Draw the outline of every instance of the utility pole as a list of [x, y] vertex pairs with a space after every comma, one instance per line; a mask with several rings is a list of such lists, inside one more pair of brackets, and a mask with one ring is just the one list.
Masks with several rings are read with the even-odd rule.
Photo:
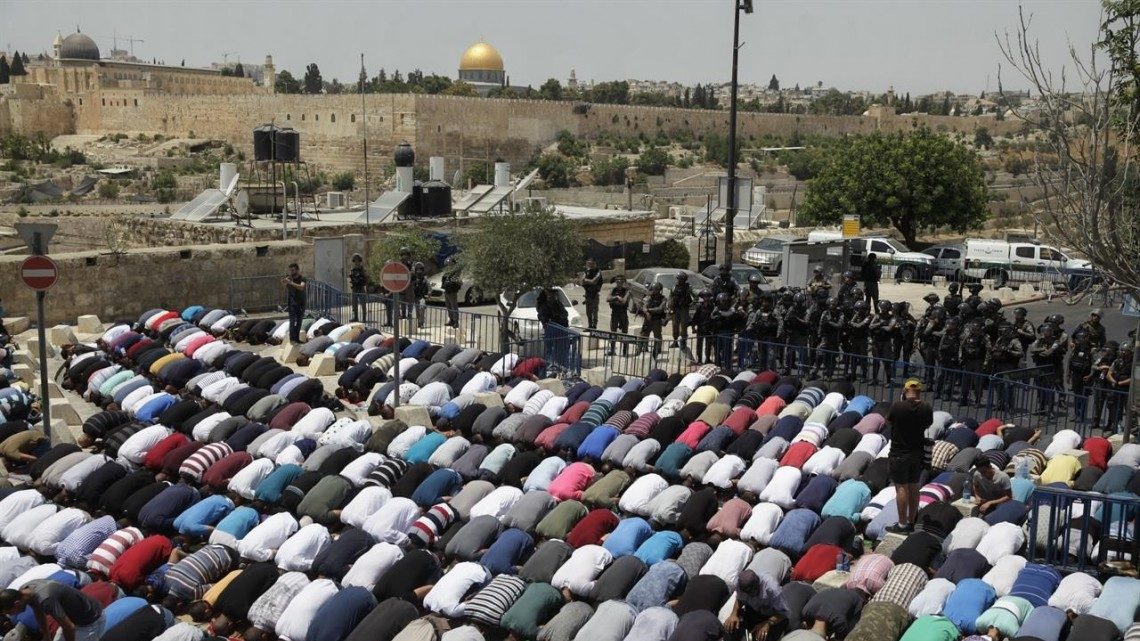
[[753, 0], [734, 0], [734, 20], [732, 64], [729, 115], [727, 191], [725, 230], [725, 255], [724, 262], [731, 265], [733, 261], [733, 248], [734, 219], [737, 207], [736, 172], [737, 159], [736, 154], [736, 136], [738, 81], [739, 27], [741, 10], [750, 15], [753, 11]]
[[369, 180], [367, 141], [367, 115], [365, 99], [365, 86], [367, 79], [364, 63], [364, 54], [361, 52], [360, 92], [362, 104], [363, 151], [364, 156], [363, 158], [365, 201], [366, 225], [370, 223], [370, 203]]

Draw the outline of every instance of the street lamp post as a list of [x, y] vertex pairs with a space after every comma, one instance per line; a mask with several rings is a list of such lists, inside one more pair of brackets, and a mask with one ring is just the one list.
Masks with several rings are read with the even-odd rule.
[[734, 219], [737, 207], [736, 178], [736, 132], [738, 80], [739, 28], [741, 11], [751, 14], [753, 10], [753, 0], [734, 0], [734, 26], [730, 96], [729, 115], [727, 190], [725, 233], [725, 264], [733, 264], [733, 249]]

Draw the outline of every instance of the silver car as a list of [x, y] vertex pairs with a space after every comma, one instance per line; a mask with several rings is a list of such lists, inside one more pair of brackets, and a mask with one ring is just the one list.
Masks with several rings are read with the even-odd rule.
[[961, 280], [963, 275], [965, 248], [964, 244], [942, 244], [927, 248], [921, 252], [934, 258], [934, 275], [944, 276], [952, 280]]
[[763, 238], [754, 246], [744, 251], [741, 257], [741, 261], [756, 268], [766, 275], [779, 275], [782, 270], [782, 261], [785, 245], [792, 242], [805, 240], [803, 238], [790, 235], [774, 235]]

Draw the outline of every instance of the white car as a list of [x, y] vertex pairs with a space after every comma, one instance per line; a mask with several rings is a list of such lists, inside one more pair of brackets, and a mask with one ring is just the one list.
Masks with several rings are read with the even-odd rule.
[[[540, 289], [536, 288], [522, 294], [519, 298], [516, 307], [511, 313], [509, 317], [512, 329], [517, 337], [521, 340], [536, 340], [543, 337], [542, 325], [538, 320], [536, 301]], [[554, 287], [561, 302], [566, 311], [571, 327], [579, 328], [583, 326], [581, 316], [575, 308], [578, 301], [569, 299], [562, 287]], [[503, 297], [503, 304], [508, 306], [508, 301]]]

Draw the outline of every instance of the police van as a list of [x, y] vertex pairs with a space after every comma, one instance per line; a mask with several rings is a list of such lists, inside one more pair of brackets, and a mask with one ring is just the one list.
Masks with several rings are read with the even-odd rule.
[[[929, 281], [934, 274], [934, 259], [926, 254], [911, 251], [904, 243], [887, 236], [868, 236], [853, 238], [847, 240], [850, 257], [850, 267], [857, 269], [861, 267], [869, 254], [876, 254], [876, 260], [881, 267], [883, 278], [893, 278], [900, 282]], [[843, 240], [842, 232], [836, 230], [817, 230], [809, 232], [808, 241], [813, 242]]]
[[1091, 264], [1087, 261], [1070, 257], [1059, 249], [1036, 242], [1012, 242], [1001, 240], [979, 239], [967, 239], [965, 245], [963, 272], [968, 279], [993, 279], [996, 287], [1001, 287], [1010, 282], [1037, 282], [1048, 281], [1069, 285], [1076, 281], [1093, 275]]

